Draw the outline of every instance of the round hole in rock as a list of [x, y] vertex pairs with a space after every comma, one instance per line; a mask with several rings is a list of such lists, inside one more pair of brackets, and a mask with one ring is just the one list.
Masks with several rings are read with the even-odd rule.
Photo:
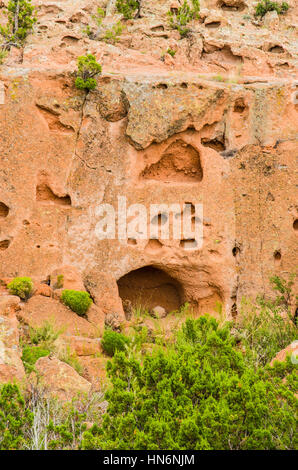
[[5, 250], [9, 247], [10, 243], [10, 240], [4, 240], [0, 241], [0, 251], [4, 251]]
[[240, 113], [240, 114], [244, 112], [246, 108], [246, 106], [243, 98], [238, 98], [235, 102], [233, 111], [236, 113]]
[[277, 249], [274, 253], [274, 258], [276, 261], [280, 261], [281, 259], [281, 252], [278, 250]]
[[135, 246], [136, 244], [137, 246], [137, 242], [136, 239], [132, 238], [130, 238], [127, 240], [127, 244]]
[[183, 302], [182, 299], [182, 287], [180, 283], [162, 270], [153, 266], [147, 266], [130, 272], [118, 280], [118, 284], [119, 294], [123, 303], [129, 302], [134, 307], [141, 306], [146, 309], [150, 310], [157, 306], [161, 306], [168, 312], [179, 309]]
[[293, 223], [293, 228], [296, 232], [298, 229], [298, 219], [296, 219]]
[[240, 248], [237, 246], [236, 246], [232, 249], [232, 253], [234, 257], [237, 257], [240, 253]]
[[4, 218], [7, 217], [8, 213], [9, 213], [9, 209], [7, 205], [2, 202], [0, 202], [0, 218]]

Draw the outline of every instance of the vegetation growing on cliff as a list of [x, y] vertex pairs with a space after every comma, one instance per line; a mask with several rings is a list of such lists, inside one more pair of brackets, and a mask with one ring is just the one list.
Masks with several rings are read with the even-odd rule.
[[86, 56], [82, 56], [78, 57], [77, 62], [78, 66], [77, 77], [75, 81], [75, 85], [78, 89], [85, 90], [89, 91], [95, 89], [97, 84], [95, 77], [100, 74], [102, 69], [101, 65], [97, 62], [95, 57], [91, 54], [87, 54]]
[[116, 5], [117, 11], [123, 15], [124, 19], [132, 19], [138, 16], [140, 11], [140, 0], [116, 0]]
[[27, 36], [32, 30], [34, 25], [37, 20], [35, 12], [35, 8], [31, 5], [31, 0], [10, 0], [4, 14], [7, 16], [7, 22], [5, 26], [0, 26], [0, 34], [3, 39], [2, 48], [9, 49], [12, 45], [17, 47], [23, 44]]
[[180, 34], [180, 38], [186, 37], [190, 31], [188, 25], [192, 20], [199, 18], [199, 14], [200, 8], [199, 0], [191, 0], [192, 4], [191, 7], [187, 0], [184, 0], [182, 6], [177, 9], [171, 10], [168, 13], [170, 26], [174, 29], [177, 29]]
[[256, 16], [260, 16], [262, 18], [267, 12], [271, 11], [275, 11], [279, 14], [283, 14], [286, 13], [289, 8], [289, 4], [286, 2], [279, 3], [274, 1], [268, 0], [261, 0], [256, 6], [255, 10], [255, 14]]
[[23, 300], [27, 300], [30, 296], [32, 292], [33, 288], [33, 283], [31, 278], [29, 277], [15, 277], [7, 286], [9, 290], [10, 294], [18, 296]]
[[86, 315], [89, 308], [92, 303], [92, 300], [89, 293], [82, 291], [71, 290], [65, 289], [62, 293], [61, 298], [62, 302], [72, 310], [79, 315], [82, 316]]

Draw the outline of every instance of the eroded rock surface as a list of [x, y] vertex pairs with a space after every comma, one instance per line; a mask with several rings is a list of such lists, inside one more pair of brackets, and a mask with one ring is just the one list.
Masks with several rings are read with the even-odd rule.
[[79, 395], [88, 395], [91, 388], [91, 384], [77, 373], [72, 367], [65, 363], [60, 361], [55, 357], [43, 357], [38, 360], [35, 365], [35, 368], [37, 372], [37, 378], [34, 373], [31, 379], [32, 381], [37, 383], [42, 386], [47, 393], [52, 396], [58, 398], [63, 401], [68, 401]]
[[[297, 6], [295, 0], [289, 0], [290, 8], [286, 15], [266, 14], [263, 20], [254, 18], [255, 2], [248, 0], [202, 0], [200, 19], [191, 23], [188, 37], [181, 39], [178, 32], [169, 27], [167, 13], [170, 8], [176, 8], [172, 1], [142, 0], [140, 18], [123, 23], [125, 27], [118, 41], [113, 44], [103, 41], [105, 32], [120, 19], [113, 2], [99, 1], [107, 15], [99, 32], [93, 18], [97, 6], [92, 0], [53, 2], [32, 1], [38, 8], [38, 21], [23, 50], [12, 48], [4, 64], [0, 66], [0, 81], [4, 88], [4, 100], [0, 107], [0, 279], [11, 279], [16, 276], [31, 276], [36, 284], [33, 295], [26, 304], [9, 297], [4, 287], [0, 292], [0, 313], [11, 318], [16, 314], [25, 325], [38, 327], [50, 319], [69, 336], [73, 349], [79, 354], [89, 350], [96, 354], [98, 336], [105, 324], [118, 331], [122, 322], [131, 318], [133, 304], [143, 303], [149, 310], [157, 306], [169, 313], [187, 301], [197, 314], [218, 312], [219, 303], [228, 319], [235, 315], [242, 298], [269, 292], [269, 276], [289, 274], [296, 270], [298, 217], [296, 185], [297, 127], [298, 116], [296, 71], [297, 63]], [[152, 204], [179, 205], [178, 210], [167, 219], [162, 211], [146, 224], [156, 226], [159, 234], [138, 239], [128, 233], [112, 239], [99, 239], [96, 234], [100, 204], [110, 204], [118, 211], [119, 197], [125, 197], [127, 206], [142, 203], [148, 210]], [[96, 89], [87, 94], [73, 86], [77, 57], [88, 52], [93, 53], [104, 68]], [[191, 223], [203, 223], [203, 245], [182, 232], [179, 238], [163, 238], [162, 227], [182, 218], [185, 204], [191, 207]], [[84, 319], [59, 302], [63, 288], [89, 291], [94, 302]], [[101, 360], [82, 355], [91, 381]], [[2, 372], [5, 376], [23, 377], [23, 368], [16, 358], [16, 369]], [[49, 373], [61, 365], [50, 359], [39, 359], [39, 365], [44, 363]], [[203, 204], [203, 215], [197, 216], [195, 204]], [[92, 36], [82, 32], [88, 24], [92, 29]]]

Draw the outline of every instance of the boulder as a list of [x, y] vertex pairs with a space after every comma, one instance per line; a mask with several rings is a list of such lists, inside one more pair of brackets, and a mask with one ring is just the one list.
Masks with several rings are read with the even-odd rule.
[[[71, 266], [61, 266], [53, 271], [50, 276], [51, 282], [51, 287], [55, 289], [63, 288], [64, 289], [71, 289], [76, 290], [85, 291], [84, 283], [83, 282], [81, 276], [79, 272], [75, 267]], [[61, 277], [59, 280], [59, 275]]]
[[19, 337], [18, 324], [17, 320], [1, 316], [0, 319], [0, 383], [19, 381], [22, 381], [25, 377], [25, 372], [21, 357], [21, 351], [19, 345]]
[[60, 344], [62, 348], [64, 346], [70, 346], [71, 350], [75, 352], [77, 356], [90, 356], [98, 354], [101, 350], [100, 345], [100, 339], [98, 338], [94, 339], [81, 336], [67, 335], [62, 335], [55, 341], [59, 349]]
[[37, 375], [33, 374], [30, 379], [32, 381], [38, 380], [38, 382], [44, 389], [46, 393], [63, 401], [68, 401], [80, 394], [89, 394], [92, 384], [82, 377], [69, 365], [61, 361], [55, 357], [47, 356], [49, 357], [42, 357], [36, 362], [35, 367]]
[[14, 315], [14, 313], [20, 309], [20, 304], [21, 300], [18, 296], [10, 295], [3, 295], [1, 296], [0, 297], [0, 315], [7, 316]]
[[156, 318], [162, 318], [166, 317], [167, 313], [166, 309], [161, 306], [157, 306], [153, 308], [151, 312], [151, 315]]
[[277, 355], [271, 360], [270, 364], [272, 367], [275, 361], [282, 362], [286, 360], [287, 355], [290, 355], [293, 363], [298, 364], [298, 341], [294, 341], [289, 345], [285, 348], [277, 353]]
[[58, 300], [41, 296], [34, 296], [25, 303], [22, 310], [18, 314], [18, 318], [28, 325], [34, 328], [42, 326], [47, 321], [52, 323], [58, 329], [62, 329], [66, 334], [75, 335], [90, 337], [94, 337], [98, 336], [97, 330], [97, 326], [93, 324], [85, 318], [81, 317], [64, 305]]

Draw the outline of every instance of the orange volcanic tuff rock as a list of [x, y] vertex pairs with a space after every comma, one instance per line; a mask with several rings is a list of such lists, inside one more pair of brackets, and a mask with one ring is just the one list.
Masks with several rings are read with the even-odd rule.
[[69, 401], [79, 395], [88, 395], [91, 389], [91, 383], [79, 375], [72, 367], [65, 363], [60, 361], [55, 357], [52, 356], [46, 357], [39, 358], [35, 365], [37, 376], [33, 373], [30, 378], [31, 383], [37, 383], [42, 386], [46, 393], [63, 401]]
[[22, 382], [25, 378], [25, 372], [21, 357], [21, 351], [19, 345], [19, 338], [18, 323], [16, 318], [11, 319], [6, 317], [0, 316], [0, 383], [11, 382]]
[[[100, 32], [93, 17], [98, 6], [91, 0], [65, 1], [51, 4], [32, 0], [37, 7], [38, 21], [21, 49], [12, 48], [0, 69], [1, 100], [0, 109], [0, 279], [6, 281], [18, 276], [30, 276], [35, 282], [35, 295], [25, 303], [5, 298], [7, 291], [1, 286], [0, 306], [2, 315], [14, 316], [14, 310], [25, 325], [38, 326], [51, 319], [70, 336], [97, 338], [105, 324], [119, 331], [123, 322], [133, 317], [135, 307], [147, 304], [149, 310], [158, 306], [167, 312], [176, 311], [187, 301], [196, 315], [222, 312], [227, 319], [237, 315], [242, 298], [271, 293], [269, 279], [273, 274], [285, 277], [296, 270], [298, 222], [295, 179], [297, 146], [296, 62], [297, 58], [296, 28], [297, 2], [289, 0], [290, 8], [285, 15], [268, 14], [262, 19], [254, 19], [255, 0], [201, 0], [201, 17], [190, 23], [188, 36], [184, 38], [170, 27], [167, 14], [179, 5], [171, 0], [142, 0], [140, 18], [124, 23], [123, 33], [112, 43], [102, 37], [119, 18], [114, 2], [100, 1], [107, 14]], [[100, 204], [109, 204], [117, 211], [119, 196], [125, 197], [127, 206], [142, 204], [149, 214], [152, 204], [179, 205], [175, 213], [147, 217], [146, 227], [155, 224], [159, 231], [157, 237], [148, 234], [142, 239], [130, 235], [101, 240], [96, 234]], [[93, 53], [104, 68], [94, 91], [87, 93], [74, 87], [77, 57], [88, 53]], [[203, 223], [203, 245], [182, 233], [178, 238], [162, 236], [163, 225], [183, 218], [185, 204], [191, 207], [191, 224]], [[81, 318], [59, 301], [63, 289], [87, 290], [94, 301], [85, 318]], [[197, 204], [204, 208], [201, 219], [194, 211]], [[92, 37], [82, 32], [88, 24], [92, 30]]]

